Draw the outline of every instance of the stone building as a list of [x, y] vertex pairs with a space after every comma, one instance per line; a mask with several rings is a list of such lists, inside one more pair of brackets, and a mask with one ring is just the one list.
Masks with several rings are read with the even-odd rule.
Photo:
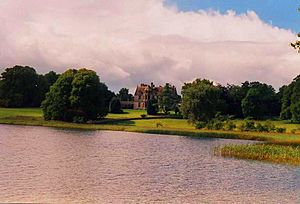
[[[163, 86], [157, 86], [156, 88], [152, 82], [151, 85], [145, 84], [141, 83], [143, 84], [138, 85], [135, 92], [134, 97], [134, 101], [133, 108], [136, 110], [142, 110], [147, 108], [147, 104], [149, 100], [155, 98], [157, 99], [159, 94], [163, 91]], [[174, 86], [173, 88], [176, 90], [176, 89]]]

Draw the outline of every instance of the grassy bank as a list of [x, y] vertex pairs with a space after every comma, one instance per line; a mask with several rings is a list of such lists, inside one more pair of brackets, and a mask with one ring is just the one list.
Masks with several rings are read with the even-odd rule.
[[220, 155], [226, 157], [231, 157], [243, 159], [246, 159], [262, 161], [266, 161], [274, 163], [281, 163], [293, 165], [300, 165], [300, 145], [292, 144], [286, 145], [280, 144], [282, 145], [274, 144], [256, 144], [240, 145], [236, 145], [230, 144], [232, 145], [226, 145], [222, 147], [217, 147], [214, 151], [216, 155]]
[[[300, 128], [300, 125], [296, 124], [290, 124], [285, 121], [274, 121], [274, 124], [278, 127], [283, 127], [287, 129], [287, 133], [273, 133], [251, 132], [242, 132], [237, 130], [233, 131], [201, 130], [196, 130], [194, 126], [188, 123], [187, 120], [171, 118], [149, 118], [146, 120], [138, 120], [130, 119], [139, 117], [146, 112], [142, 110], [125, 110], [125, 114], [110, 114], [105, 118], [112, 121], [102, 124], [79, 124], [56, 121], [45, 121], [42, 116], [42, 111], [38, 108], [28, 109], [30, 108], [14, 109], [0, 108], [0, 124], [26, 125], [65, 128], [96, 130], [108, 130], [134, 132], [157, 134], [178, 135], [193, 137], [223, 138], [228, 139], [237, 139], [261, 141], [265, 141], [269, 144], [259, 145], [227, 145], [223, 147], [218, 147], [216, 151], [218, 154], [223, 156], [257, 160], [269, 161], [278, 163], [299, 164], [300, 156], [299, 152], [300, 138], [299, 132], [291, 133], [292, 130]], [[242, 120], [236, 120], [235, 123], [238, 124], [242, 122]], [[124, 122], [117, 119], [126, 119]]]

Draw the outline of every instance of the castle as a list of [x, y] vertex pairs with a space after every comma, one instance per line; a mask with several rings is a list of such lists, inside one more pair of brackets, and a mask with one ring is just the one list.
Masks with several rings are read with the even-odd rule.
[[[151, 85], [145, 84], [141, 83], [143, 84], [138, 85], [135, 92], [134, 97], [133, 109], [138, 110], [142, 110], [147, 108], [147, 104], [150, 99], [158, 99], [159, 94], [162, 92], [164, 87], [162, 86], [157, 86], [156, 88], [152, 82]], [[174, 91], [177, 93], [175, 86], [172, 86], [173, 91]]]

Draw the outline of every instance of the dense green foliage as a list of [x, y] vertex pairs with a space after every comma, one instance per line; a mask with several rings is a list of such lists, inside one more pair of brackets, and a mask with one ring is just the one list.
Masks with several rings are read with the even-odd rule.
[[291, 84], [282, 88], [283, 90], [283, 95], [281, 99], [282, 104], [281, 109], [280, 117], [285, 120], [290, 119], [294, 122], [299, 124], [300, 120], [300, 75], [293, 80]]
[[242, 86], [234, 85], [228, 85], [224, 87], [220, 85], [214, 85], [212, 81], [196, 79], [194, 82], [185, 84], [182, 88], [182, 94], [183, 98], [181, 108], [184, 117], [188, 118], [192, 122], [194, 123], [199, 127], [203, 126], [199, 122], [209, 123], [206, 126], [210, 124], [213, 126], [217, 123], [212, 123], [211, 120], [216, 119], [216, 114], [238, 118], [242, 118], [265, 119], [279, 116], [281, 103], [279, 99], [284, 97], [282, 91], [277, 94], [272, 86], [258, 82], [244, 82]]
[[245, 97], [243, 98], [242, 103], [242, 109], [244, 117], [250, 117], [256, 119], [270, 118], [270, 117], [278, 115], [279, 109], [279, 101], [276, 95], [275, 91], [273, 87], [269, 85], [260, 83], [258, 82], [253, 82], [249, 84], [249, 88]]
[[[158, 97], [149, 97], [147, 104], [147, 111], [149, 115], [155, 115], [159, 110], [167, 114], [171, 111], [177, 112], [182, 111], [182, 115], [195, 124], [201, 121], [206, 123], [215, 118], [216, 114], [238, 118], [268, 119], [280, 116], [284, 120], [290, 120], [296, 123], [300, 123], [300, 76], [298, 76], [291, 83], [280, 88], [277, 94], [272, 86], [258, 82], [245, 82], [240, 85], [231, 85], [223, 86], [214, 84], [208, 80], [202, 80], [198, 79], [191, 83], [186, 83], [182, 88], [182, 94], [183, 98], [182, 102], [176, 91], [176, 88], [168, 83], [160, 90], [152, 89], [155, 93], [159, 92]], [[52, 71], [44, 75], [40, 75], [31, 67], [16, 66], [12, 68], [8, 68], [1, 74], [0, 87], [0, 106], [5, 107], [39, 107], [44, 99], [51, 86], [57, 81], [58, 75]], [[76, 76], [73, 83], [73, 74], [69, 82], [67, 74], [61, 82], [61, 87], [59, 92], [63, 92], [63, 96], [57, 97], [57, 105], [54, 107], [59, 107], [57, 114], [52, 115], [50, 118], [64, 118], [69, 121], [73, 120], [73, 115], [77, 115], [79, 122], [84, 118], [94, 118], [103, 117], [109, 108], [111, 99], [116, 95], [100, 82], [99, 93], [104, 93], [102, 104], [96, 107], [92, 105], [95, 101], [99, 102], [97, 98], [92, 98], [89, 90], [95, 90], [97, 78], [86, 73], [81, 76]], [[121, 101], [132, 101], [133, 97], [127, 88], [122, 88], [116, 96]], [[68, 112], [65, 116], [62, 116], [62, 110], [66, 110], [67, 108]], [[82, 88], [83, 83], [89, 84], [89, 87]], [[124, 106], [124, 108], [132, 108], [129, 106]]]
[[221, 99], [222, 90], [217, 86], [213, 85], [213, 81], [197, 79], [191, 83], [186, 83], [182, 88], [182, 100], [181, 109], [183, 116], [192, 122], [203, 121], [207, 122], [213, 118], [214, 118], [217, 113], [222, 110], [222, 106], [224, 105], [225, 101]]
[[0, 105], [4, 107], [40, 107], [41, 101], [45, 98], [45, 94], [49, 91], [51, 85], [56, 81], [57, 77], [56, 72], [50, 72], [44, 75], [38, 75], [34, 68], [26, 66], [15, 66], [12, 68], [8, 68], [1, 74], [0, 89]]
[[226, 102], [228, 104], [227, 109], [227, 113], [230, 115], [232, 115], [238, 118], [243, 118], [242, 106], [241, 106], [243, 98], [245, 97], [246, 92], [241, 86], [235, 85], [228, 85], [225, 90], [226, 90], [227, 93]]
[[51, 88], [49, 93], [47, 93], [46, 98], [43, 102], [42, 106], [44, 114], [44, 118], [47, 120], [59, 120], [66, 121], [83, 122], [87, 120], [94, 120], [103, 117], [107, 114], [108, 110], [108, 105], [107, 101], [109, 92], [105, 84], [101, 83], [100, 82], [99, 78], [94, 71], [83, 69], [78, 70], [70, 69], [62, 74], [54, 84]]
[[109, 112], [111, 113], [115, 113], [115, 114], [124, 112], [122, 111], [120, 99], [116, 97], [113, 97], [110, 102], [109, 107]]
[[15, 66], [12, 68], [7, 68], [1, 75], [1, 105], [5, 107], [22, 107], [26, 106], [29, 107], [33, 107], [38, 105], [38, 95], [39, 91], [38, 84], [38, 76], [35, 70], [30, 67]]
[[157, 99], [153, 98], [154, 99], [150, 99], [148, 102], [147, 107], [147, 114], [150, 115], [157, 115], [157, 114], [159, 110], [158, 102]]
[[168, 83], [167, 82], [163, 88], [163, 89], [158, 98], [158, 103], [160, 110], [166, 114], [173, 110], [174, 112], [176, 108], [177, 107], [180, 100], [180, 96], [178, 96], [177, 92], [175, 87], [173, 87]]
[[133, 101], [133, 97], [134, 98], [132, 94], [129, 93], [129, 89], [125, 88], [121, 88], [119, 91], [119, 92], [116, 96], [122, 101]]

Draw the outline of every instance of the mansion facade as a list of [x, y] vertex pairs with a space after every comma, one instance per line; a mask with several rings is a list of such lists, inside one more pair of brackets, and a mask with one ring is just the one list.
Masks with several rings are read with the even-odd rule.
[[[143, 84], [138, 85], [135, 92], [134, 96], [133, 109], [138, 110], [143, 110], [147, 108], [148, 101], [152, 99], [158, 99], [159, 94], [162, 93], [164, 87], [162, 86], [154, 86], [154, 84], [152, 82], [150, 85], [142, 83]], [[174, 86], [172, 86], [173, 92], [174, 90], [177, 94], [176, 87]]]

